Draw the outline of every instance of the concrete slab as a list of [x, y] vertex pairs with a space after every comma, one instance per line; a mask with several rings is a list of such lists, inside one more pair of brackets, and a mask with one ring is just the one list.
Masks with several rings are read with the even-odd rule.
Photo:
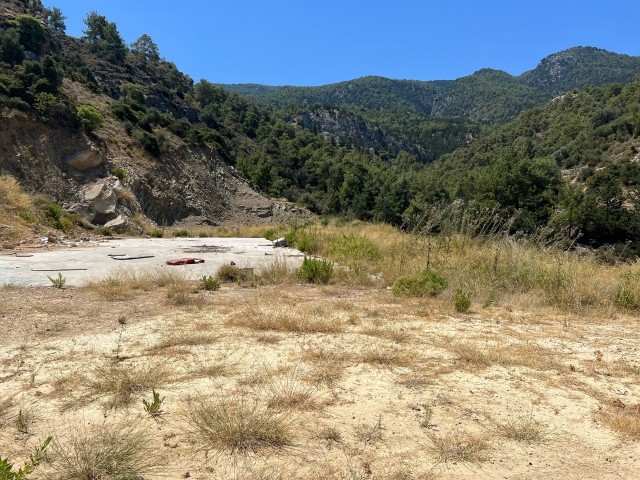
[[[80, 286], [90, 281], [104, 278], [114, 271], [121, 269], [146, 270], [159, 268], [179, 271], [189, 278], [197, 279], [205, 275], [213, 275], [221, 265], [228, 264], [232, 261], [240, 268], [260, 268], [273, 262], [276, 255], [282, 256], [293, 265], [297, 266], [302, 262], [303, 254], [297, 250], [289, 248], [273, 248], [272, 243], [262, 238], [156, 238], [148, 239], [132, 238], [130, 239], [109, 239], [74, 248], [62, 248], [53, 250], [30, 252], [27, 256], [5, 255], [0, 257], [0, 285], [47, 286], [52, 284], [46, 276], [56, 277], [59, 271], [66, 279], [66, 284], [72, 286]], [[199, 264], [172, 266], [166, 265], [165, 261], [185, 257], [202, 258], [206, 262]], [[126, 260], [114, 259], [131, 257], [151, 257]]]

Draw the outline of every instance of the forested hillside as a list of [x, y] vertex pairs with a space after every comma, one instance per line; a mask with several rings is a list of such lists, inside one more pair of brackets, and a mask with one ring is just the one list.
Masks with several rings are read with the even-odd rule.
[[[73, 209], [76, 192], [95, 181], [117, 177], [131, 193], [120, 199], [131, 214], [139, 211], [163, 225], [196, 216], [215, 224], [232, 210], [262, 217], [275, 214], [271, 198], [288, 199], [319, 214], [332, 214], [411, 227], [435, 205], [457, 204], [474, 212], [492, 208], [514, 232], [598, 246], [640, 239], [638, 204], [640, 133], [640, 82], [574, 90], [549, 102], [544, 96], [572, 82], [565, 77], [585, 70], [551, 57], [519, 80], [503, 72], [486, 69], [453, 82], [394, 81], [375, 77], [315, 89], [244, 86], [244, 92], [257, 92], [266, 104], [257, 103], [204, 80], [196, 83], [163, 58], [152, 38], [143, 34], [131, 46], [124, 43], [115, 24], [96, 12], [88, 13], [84, 38], [66, 37], [63, 14], [58, 9], [46, 10], [37, 2], [16, 0], [5, 3], [0, 20], [0, 105], [3, 115], [0, 172], [13, 175], [29, 190], [50, 196]], [[583, 63], [594, 58], [592, 77], [577, 76], [574, 82], [607, 81], [620, 75], [628, 80], [637, 59], [594, 49], [573, 49]], [[100, 161], [79, 167], [71, 161], [80, 154]], [[492, 125], [536, 104], [541, 104], [505, 124]], [[603, 77], [610, 58], [619, 66]], [[339, 103], [340, 108], [322, 108], [319, 103]], [[244, 179], [261, 194], [253, 193]]]

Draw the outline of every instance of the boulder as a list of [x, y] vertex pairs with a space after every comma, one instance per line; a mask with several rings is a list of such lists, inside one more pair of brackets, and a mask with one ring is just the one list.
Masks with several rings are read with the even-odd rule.
[[112, 183], [107, 181], [102, 181], [84, 189], [81, 193], [82, 200], [88, 204], [91, 209], [97, 214], [110, 214], [115, 213], [117, 205], [117, 198], [116, 189], [120, 188], [119, 182]]
[[84, 149], [75, 151], [67, 155], [66, 159], [69, 165], [75, 170], [83, 172], [92, 168], [95, 168], [103, 163], [103, 157], [101, 152], [95, 146], [91, 145]]
[[119, 214], [116, 218], [104, 224], [104, 228], [107, 228], [116, 233], [126, 233], [130, 231], [135, 231], [140, 230], [140, 227], [135, 224], [127, 217]]

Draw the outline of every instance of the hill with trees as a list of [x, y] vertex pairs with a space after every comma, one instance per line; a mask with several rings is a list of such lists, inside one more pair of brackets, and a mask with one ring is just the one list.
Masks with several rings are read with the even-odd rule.
[[[210, 223], [268, 218], [296, 207], [271, 200], [284, 198], [317, 213], [380, 221], [411, 228], [437, 205], [457, 205], [472, 212], [492, 210], [515, 233], [594, 246], [620, 245], [640, 239], [638, 200], [640, 133], [640, 82], [576, 89], [550, 101], [543, 100], [553, 89], [543, 79], [544, 68], [517, 79], [503, 72], [485, 69], [453, 82], [394, 81], [374, 76], [317, 90], [296, 88], [294, 97], [285, 89], [246, 86], [263, 100], [257, 103], [204, 80], [196, 83], [162, 57], [151, 37], [143, 33], [131, 46], [124, 43], [115, 24], [95, 11], [88, 14], [83, 38], [65, 36], [64, 15], [58, 9], [46, 10], [37, 2], [15, 0], [4, 4], [0, 24], [0, 107], [3, 119], [0, 129], [1, 172], [15, 176], [27, 190], [47, 195], [78, 216], [82, 213], [80, 193], [92, 186], [118, 181], [118, 212], [132, 216], [141, 214], [164, 226], [192, 219]], [[108, 214], [75, 220], [100, 226], [110, 219]], [[579, 53], [606, 60], [611, 55], [595, 49], [577, 49]], [[324, 107], [308, 93], [320, 91], [325, 102], [342, 102], [339, 107]], [[620, 68], [628, 78], [634, 64], [627, 57]], [[284, 100], [277, 106], [268, 105], [273, 95]], [[522, 111], [515, 119], [492, 125]]]

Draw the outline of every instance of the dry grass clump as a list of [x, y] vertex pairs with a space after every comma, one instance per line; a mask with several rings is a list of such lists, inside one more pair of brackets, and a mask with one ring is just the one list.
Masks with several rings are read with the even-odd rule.
[[526, 416], [517, 416], [509, 419], [503, 423], [498, 423], [497, 428], [501, 435], [505, 438], [519, 442], [531, 444], [534, 443], [539, 443], [545, 440], [548, 434], [548, 427], [535, 420], [531, 414]]
[[162, 463], [158, 447], [154, 442], [153, 436], [144, 430], [132, 425], [130, 421], [111, 424], [105, 423], [77, 429], [65, 437], [56, 436], [48, 457], [47, 468], [47, 478], [54, 480], [112, 480], [139, 479], [157, 471]]
[[383, 344], [371, 344], [362, 349], [357, 356], [357, 360], [362, 363], [366, 363], [384, 367], [408, 367], [414, 364], [416, 360], [416, 355], [414, 351], [406, 348], [400, 348]]
[[486, 460], [486, 457], [491, 447], [491, 443], [487, 435], [458, 430], [445, 433], [429, 435], [432, 443], [430, 449], [436, 455], [440, 463], [456, 462], [457, 463], [480, 463]]
[[273, 378], [265, 385], [265, 394], [268, 399], [267, 406], [277, 410], [286, 410], [297, 409], [301, 410], [312, 409], [317, 406], [315, 389], [304, 383], [300, 370], [296, 368], [287, 375]]
[[169, 287], [175, 290], [178, 290], [190, 288], [190, 282], [182, 275], [178, 272], [159, 268], [154, 270], [138, 271], [131, 269], [124, 269], [118, 270], [99, 280], [87, 282], [84, 287], [97, 293], [108, 300], [117, 300], [130, 298], [138, 291], [148, 291], [156, 288]]
[[211, 379], [221, 377], [228, 377], [237, 374], [239, 370], [239, 362], [231, 357], [231, 355], [224, 355], [217, 358], [201, 362], [195, 370], [198, 376], [202, 377], [206, 377]]
[[184, 284], [178, 284], [168, 287], [167, 296], [167, 302], [171, 305], [181, 307], [189, 306], [200, 307], [206, 304], [206, 298], [196, 290], [195, 293], [192, 285], [186, 283]]
[[404, 329], [396, 327], [384, 328], [377, 326], [372, 326], [365, 328], [359, 332], [365, 335], [372, 336], [385, 339], [390, 340], [396, 343], [403, 344], [408, 343], [412, 340], [412, 335]]
[[384, 429], [385, 429], [382, 416], [379, 416], [373, 424], [368, 424], [364, 423], [354, 427], [354, 432], [357, 439], [362, 442], [366, 444], [374, 444], [382, 441], [384, 437], [383, 434]]
[[311, 365], [305, 376], [306, 380], [317, 385], [321, 384], [330, 387], [334, 387], [342, 378], [348, 362], [353, 361], [354, 357], [351, 353], [345, 350], [332, 350], [321, 346], [305, 349], [300, 357], [301, 360]]
[[191, 346], [210, 345], [215, 343], [219, 340], [219, 336], [215, 334], [198, 332], [172, 332], [165, 336], [158, 342], [145, 350], [151, 354], [156, 354], [161, 353], [165, 350], [186, 346]]
[[110, 399], [109, 404], [115, 407], [128, 405], [135, 396], [166, 384], [171, 379], [171, 372], [166, 366], [159, 364], [138, 365], [134, 364], [111, 363], [104, 366], [95, 367], [89, 375], [82, 378], [82, 383], [88, 391], [90, 397], [100, 397], [105, 396]]
[[300, 333], [340, 333], [344, 331], [345, 327], [339, 319], [333, 318], [326, 318], [320, 315], [306, 314], [290, 307], [274, 308], [270, 308], [250, 307], [231, 317], [228, 323], [229, 325], [249, 328], [254, 330], [263, 331], [293, 332]]
[[8, 420], [10, 416], [10, 411], [13, 406], [14, 402], [12, 398], [6, 398], [0, 401], [0, 427], [4, 426]]
[[272, 284], [270, 285], [293, 283], [297, 281], [296, 269], [290, 266], [285, 257], [279, 255], [275, 255], [272, 261], [268, 264], [264, 266], [258, 271], [257, 275], [262, 284]]
[[265, 449], [278, 449], [291, 444], [293, 439], [291, 423], [287, 413], [270, 408], [254, 399], [240, 393], [232, 395], [225, 395], [221, 393], [211, 398], [193, 399], [188, 404], [187, 420], [194, 429], [194, 433], [199, 440], [204, 443], [203, 448], [207, 449], [211, 448], [235, 454], [245, 454], [256, 453]]
[[0, 176], [0, 199], [2, 199], [2, 208], [0, 208], [0, 239], [20, 238], [29, 234], [29, 230], [25, 227], [26, 221], [20, 218], [21, 213], [25, 219], [32, 217], [33, 202], [30, 196], [23, 192], [21, 186], [15, 178], [8, 175], [4, 174]]
[[559, 365], [554, 358], [554, 353], [531, 342], [506, 344], [500, 341], [492, 342], [481, 346], [476, 342], [455, 342], [446, 347], [457, 356], [457, 361], [470, 368], [486, 368], [493, 365], [510, 366], [522, 366], [537, 370], [547, 370], [555, 368]]
[[640, 404], [630, 406], [622, 406], [622, 408], [617, 408], [601, 415], [602, 421], [613, 430], [621, 436], [626, 437], [635, 441], [640, 440]]

